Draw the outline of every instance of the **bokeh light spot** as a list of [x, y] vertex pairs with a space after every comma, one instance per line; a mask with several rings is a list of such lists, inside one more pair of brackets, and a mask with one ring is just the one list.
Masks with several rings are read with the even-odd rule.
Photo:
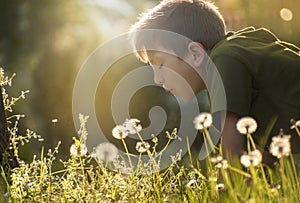
[[280, 17], [285, 21], [291, 21], [293, 18], [293, 14], [291, 10], [286, 8], [282, 8], [280, 11]]

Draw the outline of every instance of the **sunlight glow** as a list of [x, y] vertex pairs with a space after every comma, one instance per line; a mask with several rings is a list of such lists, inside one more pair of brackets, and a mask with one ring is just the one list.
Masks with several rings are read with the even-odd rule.
[[80, 5], [86, 8], [86, 13], [89, 18], [96, 26], [101, 32], [105, 32], [110, 36], [117, 34], [124, 31], [129, 25], [123, 19], [127, 18], [135, 12], [135, 9], [127, 1], [121, 0], [112, 0], [108, 1], [98, 0], [78, 0]]

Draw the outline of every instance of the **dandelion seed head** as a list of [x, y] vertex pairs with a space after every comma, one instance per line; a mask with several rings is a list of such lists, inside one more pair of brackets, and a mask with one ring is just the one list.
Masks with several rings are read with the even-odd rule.
[[290, 135], [281, 135], [273, 137], [272, 136], [272, 141], [270, 145], [270, 153], [274, 156], [278, 158], [282, 158], [284, 156], [289, 156], [291, 152]]
[[123, 139], [127, 137], [128, 136], [128, 132], [126, 128], [125, 127], [121, 125], [117, 125], [117, 126], [113, 128], [112, 133], [113, 136], [118, 139]]
[[124, 123], [123, 124], [124, 128], [125, 127], [129, 134], [135, 134], [141, 131], [142, 129], [142, 127], [140, 123], [140, 120], [136, 119], [137, 118], [133, 118], [131, 119], [126, 119]]
[[202, 112], [204, 113], [200, 113], [197, 117], [196, 116], [193, 122], [195, 126], [195, 129], [200, 130], [206, 129], [210, 127], [211, 127], [213, 121], [212, 120], [212, 115], [210, 113]]
[[297, 127], [300, 127], [300, 120], [296, 121], [293, 119], [291, 119], [291, 123], [294, 124], [289, 128], [294, 129]]
[[102, 161], [109, 162], [113, 161], [118, 158], [118, 150], [116, 146], [108, 142], [106, 142], [99, 144], [94, 150], [92, 156], [98, 160], [98, 161]]
[[262, 155], [260, 151], [258, 150], [254, 150], [252, 151], [247, 154], [245, 154], [240, 157], [240, 161], [243, 166], [247, 168], [251, 166], [255, 166], [254, 167], [259, 165], [262, 161]]
[[237, 130], [242, 134], [246, 134], [250, 133], [251, 134], [255, 132], [257, 128], [257, 122], [251, 117], [244, 117], [240, 119], [239, 120], [236, 125]]
[[136, 143], [136, 149], [139, 153], [143, 153], [147, 151], [148, 149], [149, 151], [150, 145], [148, 142], [140, 142], [140, 141]]
[[79, 146], [76, 142], [75, 144], [72, 144], [70, 148], [70, 152], [71, 156], [77, 157], [81, 157], [86, 155], [87, 153], [87, 148], [85, 144], [79, 144]]

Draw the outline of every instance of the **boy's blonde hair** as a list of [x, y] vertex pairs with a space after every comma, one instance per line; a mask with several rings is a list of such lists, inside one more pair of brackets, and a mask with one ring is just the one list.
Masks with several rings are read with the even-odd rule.
[[154, 32], [151, 34], [141, 34], [141, 31], [146, 30], [163, 30], [173, 32], [183, 36], [193, 41], [201, 43], [206, 51], [210, 51], [216, 43], [223, 39], [225, 35], [225, 24], [222, 16], [215, 5], [210, 2], [202, 0], [163, 0], [156, 6], [141, 15], [139, 19], [131, 28], [130, 32], [133, 45], [137, 53], [138, 58], [142, 61], [147, 63], [147, 47], [153, 47], [153, 43], [164, 47], [165, 49], [174, 51], [178, 55], [183, 56], [186, 50], [185, 47], [187, 47], [188, 41], [183, 42], [179, 42], [181, 45], [176, 42], [173, 43], [170, 39], [166, 40], [163, 36], [159, 36]]

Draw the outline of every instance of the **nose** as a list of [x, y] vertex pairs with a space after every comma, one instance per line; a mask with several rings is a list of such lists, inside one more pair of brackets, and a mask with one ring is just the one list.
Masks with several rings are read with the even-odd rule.
[[160, 73], [162, 72], [158, 70], [154, 70], [154, 82], [159, 85], [163, 84], [165, 81], [162, 73]]

